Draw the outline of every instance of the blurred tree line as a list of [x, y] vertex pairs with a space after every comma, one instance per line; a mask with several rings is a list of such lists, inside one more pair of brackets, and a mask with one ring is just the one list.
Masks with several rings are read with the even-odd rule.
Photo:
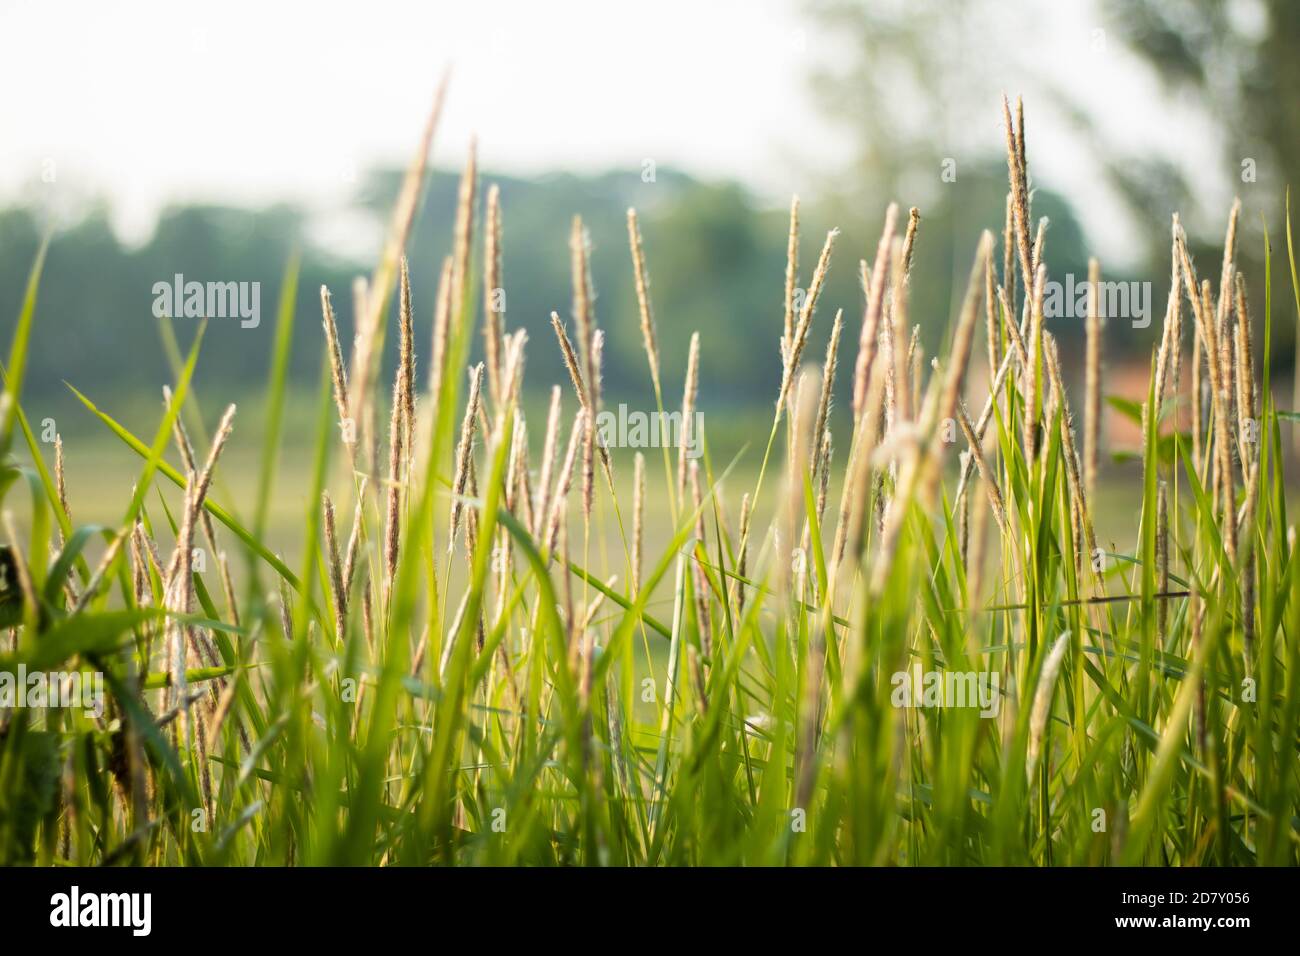
[[[529, 330], [528, 383], [537, 388], [565, 378], [548, 317], [553, 309], [568, 321], [571, 301], [568, 245], [572, 216], [581, 215], [591, 237], [598, 323], [607, 330], [606, 377], [610, 390], [640, 401], [650, 396], [624, 218], [630, 204], [640, 211], [664, 356], [666, 387], [679, 389], [690, 332], [698, 328], [704, 341], [705, 389], [720, 400], [747, 403], [766, 393], [769, 380], [754, 373], [776, 368], [777, 339], [781, 328], [785, 221], [737, 184], [701, 182], [661, 168], [652, 182], [643, 182], [640, 170], [590, 176], [556, 175], [533, 179], [485, 174], [480, 181], [479, 215], [489, 183], [501, 188], [504, 229], [504, 279], [507, 326]], [[40, 287], [28, 378], [29, 395], [61, 391], [63, 379], [91, 392], [137, 392], [141, 381], [165, 382], [168, 364], [152, 308], [154, 283], [182, 274], [187, 281], [260, 282], [261, 322], [247, 329], [234, 319], [210, 320], [196, 381], [210, 389], [244, 391], [265, 381], [274, 340], [276, 307], [284, 270], [296, 249], [303, 255], [295, 318], [291, 374], [296, 384], [307, 386], [319, 375], [322, 341], [319, 287], [330, 287], [345, 341], [353, 334], [352, 285], [354, 277], [370, 273], [372, 262], [342, 259], [313, 241], [308, 213], [285, 205], [256, 210], [188, 205], [164, 210], [151, 237], [137, 247], [122, 243], [112, 231], [108, 207], [101, 202], [53, 235]], [[419, 350], [427, 358], [440, 262], [449, 251], [460, 173], [441, 169], [430, 175], [422, 208], [408, 245]], [[0, 211], [0, 330], [12, 328], [43, 230], [39, 211], [18, 207]], [[395, 200], [401, 172], [373, 172], [354, 198], [380, 235]], [[192, 340], [197, 320], [176, 318], [171, 324], [183, 349]], [[478, 325], [474, 339], [476, 355], [482, 352]]]
[[[779, 363], [788, 210], [761, 200], [735, 182], [704, 182], [661, 168], [650, 183], [637, 170], [590, 176], [560, 174], [534, 179], [483, 175], [479, 202], [492, 182], [501, 188], [504, 230], [504, 280], [507, 327], [529, 331], [527, 383], [536, 390], [566, 378], [548, 318], [552, 309], [570, 321], [569, 235], [572, 217], [580, 214], [591, 238], [597, 321], [607, 334], [605, 379], [611, 400], [651, 403], [626, 228], [626, 209], [634, 204], [640, 213], [663, 361], [667, 403], [677, 404], [690, 334], [698, 329], [702, 342], [702, 390], [714, 407], [761, 408], [773, 401]], [[28, 377], [28, 395], [59, 393], [64, 379], [91, 394], [139, 394], [141, 382], [160, 384], [167, 379], [167, 361], [152, 308], [154, 283], [182, 274], [187, 281], [261, 282], [261, 322], [244, 329], [236, 319], [212, 319], [206, 333], [196, 384], [214, 398], [234, 401], [265, 381], [274, 340], [276, 307], [284, 269], [296, 249], [302, 252], [291, 373], [296, 385], [308, 387], [320, 372], [322, 339], [318, 289], [330, 287], [346, 342], [352, 337], [352, 280], [369, 270], [369, 263], [343, 260], [312, 242], [308, 214], [290, 206], [250, 209], [184, 205], [163, 212], [152, 235], [138, 247], [121, 243], [110, 226], [109, 209], [100, 203], [53, 236], [40, 288]], [[953, 278], [963, 285], [979, 230], [1002, 220], [1001, 169], [989, 162], [955, 183], [945, 203], [926, 210], [917, 247], [912, 316], [922, 327], [928, 355], [938, 347], [954, 310]], [[844, 309], [847, 342], [856, 343], [863, 305], [858, 262], [874, 252], [887, 197], [883, 194], [851, 205], [806, 201], [802, 211], [801, 283], [807, 283], [828, 228], [842, 229], [808, 354], [812, 360], [824, 347], [836, 309]], [[427, 357], [439, 266], [449, 249], [459, 174], [441, 169], [431, 174], [424, 203], [408, 246], [420, 357]], [[0, 211], [0, 326], [12, 327], [42, 232], [39, 214], [25, 207]], [[1082, 269], [1083, 243], [1078, 226], [1061, 198], [1043, 192], [1037, 209], [1053, 218], [1052, 242], [1060, 256]], [[402, 175], [397, 170], [372, 173], [355, 199], [379, 227], [386, 222]], [[192, 340], [197, 321], [183, 318], [170, 321], [182, 349]]]

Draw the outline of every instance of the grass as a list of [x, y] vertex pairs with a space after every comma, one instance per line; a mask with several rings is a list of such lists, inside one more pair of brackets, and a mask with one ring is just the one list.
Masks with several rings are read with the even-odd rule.
[[[714, 459], [709, 437], [729, 430], [703, 407], [703, 457], [614, 447], [600, 431], [602, 346], [581, 223], [573, 223], [574, 314], [555, 325], [572, 376], [555, 404], [520, 404], [527, 350], [541, 348], [485, 307], [499, 281], [502, 210], [493, 191], [482, 221], [473, 155], [467, 165], [426, 368], [419, 368], [403, 249], [424, 177], [435, 107], [373, 278], [358, 291], [358, 343], [344, 350], [325, 295], [320, 378], [304, 434], [285, 434], [288, 349], [297, 267], [290, 263], [260, 433], [262, 453], [247, 481], [221, 482], [230, 411], [218, 427], [188, 388], [203, 336], [176, 357], [168, 404], [152, 433], [134, 434], [89, 395], [75, 396], [138, 472], [133, 491], [102, 524], [74, 526], [61, 453], [51, 464], [20, 403], [26, 344], [35, 333], [42, 256], [36, 261], [5, 365], [0, 492], [5, 504], [0, 671], [103, 674], [105, 711], [29, 706], [0, 709], [0, 862], [45, 864], [1281, 865], [1300, 856], [1300, 579], [1283, 470], [1291, 412], [1275, 408], [1271, 384], [1272, 260], [1268, 239], [1262, 323], [1236, 280], [1234, 207], [1219, 284], [1200, 285], [1176, 224], [1171, 295], [1144, 405], [1114, 404], [1144, 426], [1140, 489], [1122, 494], [1137, 509], [1124, 546], [1096, 546], [1107, 484], [1096, 480], [1102, 317], [1090, 308], [1083, 427], [1076, 439], [1063, 358], [1041, 320], [1047, 257], [1031, 214], [1022, 122], [1006, 117], [1011, 201], [1001, 240], [981, 237], [946, 354], [925, 362], [906, 310], [912, 243], [925, 241], [924, 220], [891, 209], [871, 268], [855, 354], [852, 322], [823, 367], [805, 364], [835, 234], [801, 290], [797, 202], [792, 209], [782, 354], [771, 419], [735, 459]], [[669, 404], [655, 332], [652, 273], [633, 214], [628, 232], [649, 375], [662, 413]], [[905, 676], [920, 673], [989, 692], [981, 706], [904, 706]], [[298, 506], [294, 548], [270, 543], [276, 489]], [[402, 357], [391, 390], [378, 379], [390, 305]], [[833, 368], [853, 377], [851, 414], [827, 413]], [[970, 394], [968, 369], [986, 361], [991, 392]], [[701, 370], [693, 347], [683, 405], [691, 411]], [[484, 363], [464, 374], [480, 325], [488, 343]], [[1196, 419], [1186, 416], [1192, 380], [1207, 382]], [[1287, 262], [1300, 311], [1288, 220]]]

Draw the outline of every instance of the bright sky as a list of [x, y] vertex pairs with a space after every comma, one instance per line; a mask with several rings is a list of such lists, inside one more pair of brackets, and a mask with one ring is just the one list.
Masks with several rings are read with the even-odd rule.
[[[810, 57], [835, 55], [794, 0], [438, 0], [428, 3], [358, 0], [295, 4], [233, 0], [201, 6], [151, 0], [110, 4], [64, 0], [0, 0], [0, 89], [0, 205], [32, 197], [51, 161], [63, 196], [107, 195], [119, 227], [129, 237], [142, 238], [165, 202], [201, 199], [256, 203], [288, 198], [327, 208], [345, 194], [350, 177], [376, 163], [405, 164], [417, 137], [439, 72], [451, 63], [453, 81], [434, 159], [439, 165], [458, 165], [471, 132], [478, 134], [483, 167], [518, 173], [639, 166], [646, 157], [705, 176], [740, 178], [774, 201], [806, 188], [815, 171], [833, 166], [847, 139], [816, 113], [806, 78]], [[1057, 81], [1126, 142], [1167, 141], [1170, 124], [1190, 122], [1163, 108], [1160, 92], [1111, 41], [1111, 56], [1088, 59], [1093, 1], [1023, 0], [1036, 13], [1035, 49], [1060, 72]], [[1040, 180], [1090, 196], [1085, 222], [1099, 239], [1124, 242], [1105, 225], [1115, 208], [1100, 194], [1095, 168], [1052, 105], [1031, 101], [1031, 145]], [[977, 118], [975, 139], [1000, 144], [998, 103], [993, 97], [986, 116]], [[1019, 78], [1010, 66], [997, 81], [1015, 92]]]

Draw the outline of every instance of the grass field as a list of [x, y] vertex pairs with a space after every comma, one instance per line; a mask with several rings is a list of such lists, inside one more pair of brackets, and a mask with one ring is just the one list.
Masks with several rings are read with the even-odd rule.
[[[359, 310], [355, 343], [340, 342], [330, 290], [322, 290], [321, 377], [309, 401], [290, 401], [286, 373], [296, 281], [290, 264], [270, 378], [244, 434], [244, 412], [203, 407], [190, 388], [203, 334], [178, 361], [163, 411], [142, 431], [77, 392], [78, 409], [101, 435], [56, 451], [22, 403], [27, 342], [42, 333], [38, 258], [7, 357], [0, 442], [5, 551], [0, 567], [0, 864], [1291, 865], [1300, 857], [1300, 574], [1284, 476], [1293, 414], [1273, 406], [1273, 313], [1300, 309], [1288, 223], [1284, 256], [1264, 249], [1266, 301], [1249, 303], [1236, 264], [1236, 206], [1220, 263], [1193, 263], [1175, 218], [1171, 294], [1144, 404], [1127, 410], [1144, 428], [1142, 457], [1118, 478], [1099, 479], [1103, 316], [1090, 296], [1081, 407], [1070, 408], [1064, 362], [1042, 319], [1050, 256], [1030, 206], [1022, 111], [1007, 109], [1009, 215], [973, 244], [969, 284], [944, 352], [930, 361], [916, 344], [908, 301], [912, 245], [926, 241], [924, 219], [891, 206], [864, 277], [861, 326], [819, 299], [826, 271], [857, 254], [801, 235], [793, 205], [781, 314], [742, 348], [781, 347], [770, 421], [738, 439], [738, 418], [697, 407], [699, 357], [659, 354], [651, 277], [634, 212], [627, 223], [647, 364], [659, 407], [700, 425], [701, 457], [671, 447], [638, 449], [601, 431], [603, 346], [581, 222], [572, 224], [573, 307], [548, 341], [528, 340], [490, 307], [501, 281], [502, 208], [468, 162], [429, 343], [416, 344], [404, 250], [438, 119], [435, 107]], [[3, 678], [18, 672], [103, 687], [103, 707], [48, 707]], [[530, 350], [562, 349], [571, 381], [523, 384]], [[402, 356], [391, 382], [379, 376], [386, 338]], [[835, 378], [852, 385], [848, 408], [830, 407]]]

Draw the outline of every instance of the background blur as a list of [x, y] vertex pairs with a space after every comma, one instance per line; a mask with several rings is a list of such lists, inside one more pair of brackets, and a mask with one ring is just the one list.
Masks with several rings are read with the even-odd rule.
[[[443, 67], [454, 68], [425, 201], [410, 249], [419, 342], [428, 342], [438, 262], [448, 249], [458, 170], [475, 135], [483, 183], [502, 187], [507, 327], [529, 329], [527, 384], [535, 398], [563, 375], [547, 316], [569, 313], [568, 228], [576, 212], [592, 233], [598, 323], [607, 330], [607, 403], [651, 406], [623, 218], [629, 204], [641, 211], [670, 403], [677, 402], [690, 332], [702, 333], [703, 409], [765, 432], [779, 372], [785, 233], [791, 193], [803, 200], [805, 274], [830, 226], [843, 230], [808, 354], [819, 355], [838, 307], [854, 340], [862, 309], [856, 262], [872, 255], [887, 202], [921, 207], [912, 310], [930, 355], [942, 341], [981, 228], [1001, 229], [1006, 185], [1000, 94], [1025, 95], [1035, 214], [1051, 218], [1046, 256], [1053, 278], [1085, 274], [1088, 254], [1098, 255], [1106, 278], [1151, 280], [1154, 321], [1145, 331], [1110, 322], [1105, 349], [1113, 390], [1122, 392], [1126, 365], [1146, 371], [1168, 288], [1169, 214], [1179, 210], [1212, 275], [1231, 197], [1244, 200], [1240, 258], [1262, 309], [1263, 224], [1284, 251], [1284, 190], [1300, 162], [1300, 8], [1289, 0], [871, 0], [397, 3], [89, 3], [0, 0], [0, 274], [0, 340], [8, 341], [40, 236], [53, 236], [40, 294], [25, 402], [30, 419], [54, 418], [82, 483], [106, 482], [120, 461], [127, 482], [135, 462], [103, 438], [61, 383], [71, 382], [131, 427], [152, 433], [168, 365], [151, 286], [182, 272], [187, 280], [261, 282], [261, 326], [220, 319], [209, 326], [196, 382], [206, 413], [237, 401], [248, 455], [270, 357], [280, 279], [294, 249], [303, 255], [292, 368], [299, 416], [320, 370], [319, 285], [328, 284], [348, 327], [351, 280], [374, 265], [386, 219]], [[1290, 381], [1295, 326], [1284, 271], [1274, 259], [1275, 377]], [[1048, 324], [1064, 343], [1081, 339], [1082, 321], [1061, 318]], [[170, 329], [185, 349], [196, 321], [177, 318]], [[713, 426], [712, 445], [732, 453], [732, 429]]]

